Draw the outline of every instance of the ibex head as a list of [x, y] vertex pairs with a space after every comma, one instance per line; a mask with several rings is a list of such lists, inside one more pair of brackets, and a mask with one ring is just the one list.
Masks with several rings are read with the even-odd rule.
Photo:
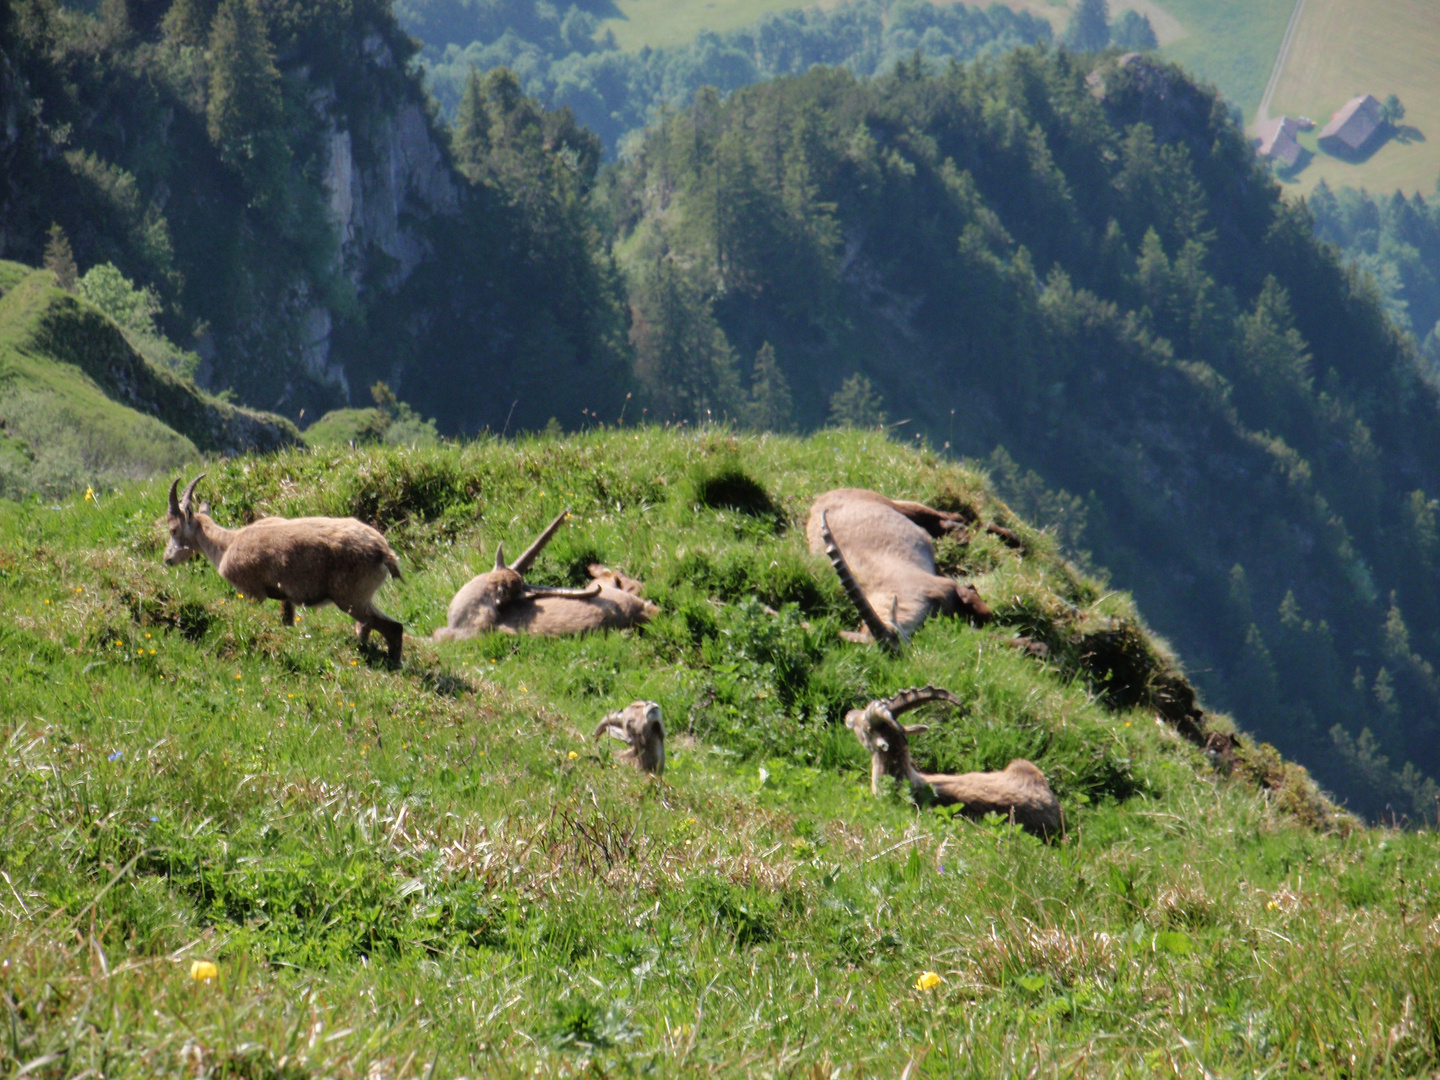
[[169, 532], [169, 539], [164, 556], [164, 564], [173, 566], [188, 560], [197, 551], [196, 544], [202, 530], [197, 517], [208, 514], [209, 506], [203, 502], [197, 511], [192, 508], [195, 487], [206, 474], [202, 473], [192, 480], [181, 495], [177, 495], [178, 479], [173, 482], [170, 490], [166, 522]]
[[653, 701], [635, 701], [622, 710], [609, 713], [595, 730], [594, 737], [598, 738], [607, 733], [627, 743], [628, 749], [621, 755], [634, 762], [640, 770], [658, 776], [663, 774], [665, 758], [664, 749], [664, 729], [660, 706]]
[[848, 711], [845, 722], [872, 758], [872, 790], [878, 795], [881, 779], [886, 776], [901, 780], [911, 780], [915, 772], [910, 756], [908, 743], [909, 737], [928, 730], [928, 725], [902, 725], [896, 717], [927, 702], [944, 701], [956, 706], [962, 706], [961, 700], [950, 691], [932, 686], [904, 690], [887, 700], [874, 700], [862, 708]]

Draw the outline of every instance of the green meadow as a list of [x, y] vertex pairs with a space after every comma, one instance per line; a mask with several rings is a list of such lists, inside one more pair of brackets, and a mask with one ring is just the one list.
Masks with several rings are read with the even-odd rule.
[[[0, 503], [0, 771], [0, 1069], [25, 1077], [868, 1076], [1411, 1076], [1435, 1069], [1440, 1046], [1440, 876], [1434, 835], [1360, 827], [1269, 748], [1246, 742], [1232, 771], [1220, 769], [1161, 717], [1181, 670], [1125, 595], [1067, 565], [1051, 538], [1020, 523], [977, 473], [870, 432], [826, 432], [805, 440], [651, 428], [414, 449], [317, 450], [210, 461], [198, 490], [224, 525], [268, 514], [355, 514], [385, 529], [405, 571], [376, 598], [411, 631], [400, 671], [358, 646], [347, 619], [321, 608], [282, 628], [277, 605], [244, 602], [202, 561], [162, 566], [165, 479], [102, 490], [98, 501]], [[899, 658], [837, 637], [856, 620], [826, 560], [807, 553], [802, 522], [814, 494], [844, 484], [927, 500], [1016, 530], [1019, 550], [983, 533], [939, 545], [944, 568], [975, 582], [998, 616], [986, 629], [932, 619]], [[869, 789], [868, 763], [840, 719], [868, 698], [926, 682], [949, 687], [968, 703], [915, 742], [921, 766], [959, 772], [1028, 757], [1044, 769], [1064, 808], [1067, 835], [1047, 844], [996, 819], [977, 821]], [[428, 640], [456, 587], [491, 564], [497, 542], [516, 552], [566, 506], [573, 513], [530, 577], [575, 584], [595, 559], [640, 577], [662, 614], [638, 631], [560, 641], [497, 636], [438, 646]], [[664, 779], [645, 779], [590, 736], [601, 715], [638, 697], [661, 703], [669, 736]], [[1012, 645], [1022, 633], [1051, 646], [1042, 662]]]

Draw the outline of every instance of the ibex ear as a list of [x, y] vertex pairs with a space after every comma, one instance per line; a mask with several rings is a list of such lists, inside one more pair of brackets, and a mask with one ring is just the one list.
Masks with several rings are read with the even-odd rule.
[[927, 732], [930, 729], [928, 724], [918, 724], [916, 725], [902, 726], [902, 729], [907, 735], [912, 736]]
[[877, 736], [873, 738], [873, 743], [876, 749], [883, 752], [889, 750], [889, 741], [882, 736]]
[[621, 725], [613, 724], [608, 726], [607, 731], [613, 737], [619, 740], [629, 742], [629, 738], [628, 734]]
[[209, 516], [211, 509], [210, 504], [206, 501], [202, 501], [198, 509], [198, 513]]

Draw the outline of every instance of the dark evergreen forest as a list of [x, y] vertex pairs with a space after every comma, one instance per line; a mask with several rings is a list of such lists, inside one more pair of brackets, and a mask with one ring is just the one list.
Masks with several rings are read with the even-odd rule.
[[[601, 161], [599, 141], [566, 111], [544, 111], [504, 73], [491, 77], [455, 153], [412, 64], [416, 45], [398, 26], [385, 0], [117, 0], [89, 13], [45, 0], [0, 5], [0, 108], [11, 122], [0, 136], [0, 255], [38, 266], [52, 222], [67, 233], [81, 272], [107, 261], [160, 298], [159, 327], [174, 341], [201, 354], [201, 382], [294, 418], [368, 398], [366, 388], [380, 379], [427, 408], [450, 433], [501, 424], [512, 401], [521, 401], [515, 420], [540, 427], [551, 414], [578, 424], [582, 407], [603, 408], [623, 398], [629, 368], [623, 286], [594, 219], [588, 195]], [[485, 377], [456, 379], [449, 372], [474, 367]]]
[[1337, 245], [1351, 263], [1372, 277], [1388, 315], [1399, 328], [1413, 335], [1419, 344], [1427, 376], [1440, 386], [1440, 200], [1417, 193], [1409, 198], [1398, 192], [1383, 197], [1351, 188], [1331, 189], [1322, 182], [1308, 200], [1318, 238]]
[[[606, 0], [593, 0], [561, 6], [518, 0], [396, 0], [395, 11], [402, 25], [423, 42], [429, 85], [448, 115], [457, 107], [470, 70], [505, 66], [515, 71], [527, 93], [554, 107], [567, 106], [614, 151], [625, 136], [649, 124], [664, 107], [687, 106], [702, 87], [713, 87], [724, 93], [770, 78], [801, 73], [818, 64], [841, 66], [865, 76], [880, 74], [914, 53], [933, 59], [969, 59], [1052, 39], [1047, 21], [994, 4], [985, 9], [964, 4], [935, 5], [925, 0], [853, 0], [828, 8], [812, 7], [767, 14], [751, 25], [724, 34], [704, 32], [688, 45], [626, 53], [599, 32], [600, 17], [614, 10]], [[1148, 27], [1131, 28], [1132, 19], [1119, 24], [1121, 36], [1145, 46]], [[1101, 48], [1108, 40], [1109, 28], [1100, 16]]]

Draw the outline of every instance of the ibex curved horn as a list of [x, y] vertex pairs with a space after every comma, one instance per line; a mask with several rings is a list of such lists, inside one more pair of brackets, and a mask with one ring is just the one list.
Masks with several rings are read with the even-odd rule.
[[928, 685], [922, 688], [910, 688], [901, 691], [885, 702], [884, 706], [893, 718], [926, 703], [936, 701], [944, 701], [961, 708], [964, 705], [960, 698], [948, 690]]
[[206, 473], [201, 473], [190, 482], [180, 499], [178, 509], [180, 513], [188, 515], [191, 511], [192, 502], [194, 490], [199, 481], [205, 477]]
[[177, 517], [181, 516], [181, 510], [178, 497], [178, 478], [172, 484], [169, 493], [169, 515]]
[[577, 588], [530, 585], [525, 585], [524, 594], [527, 598], [540, 597], [558, 597], [579, 599], [590, 598], [598, 595], [602, 587], [599, 582], [595, 582], [588, 586]]
[[494, 570], [500, 570], [506, 568], [503, 555], [503, 542], [497, 544]]
[[874, 639], [893, 651], [899, 651], [901, 643], [898, 633], [880, 618], [856, 581], [829, 528], [827, 512], [821, 511], [821, 536], [825, 546], [825, 551], [836, 571], [842, 585], [856, 607], [863, 622], [870, 631]]
[[568, 506], [556, 517], [536, 539], [513, 563], [512, 568], [523, 575], [549, 542], [570, 513]]

